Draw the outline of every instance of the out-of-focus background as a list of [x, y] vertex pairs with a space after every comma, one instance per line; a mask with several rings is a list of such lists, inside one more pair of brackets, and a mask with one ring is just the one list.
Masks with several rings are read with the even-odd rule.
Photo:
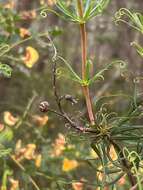
[[[117, 26], [114, 22], [114, 15], [116, 11], [123, 7], [136, 10], [141, 12], [143, 4], [141, 0], [131, 1], [122, 0], [120, 1], [113, 0], [110, 4], [102, 16], [99, 16], [93, 19], [89, 22], [87, 27], [89, 52], [88, 57], [95, 63], [94, 70], [100, 68], [115, 59], [120, 59], [126, 61], [128, 65], [128, 69], [133, 73], [134, 77], [140, 75], [142, 72], [142, 60], [131, 46], [131, 42], [135, 40], [137, 41], [141, 40], [141, 36], [135, 31], [123, 24]], [[18, 52], [24, 51], [22, 48], [29, 45], [37, 49], [40, 54], [40, 58], [37, 64], [30, 71], [18, 66], [14, 69], [14, 73], [11, 79], [1, 79], [0, 92], [1, 102], [6, 105], [0, 107], [2, 112], [6, 109], [10, 109], [13, 105], [24, 106], [28, 98], [32, 96], [32, 91], [36, 90], [41, 98], [52, 98], [50, 95], [51, 83], [50, 78], [51, 80], [51, 53], [48, 47], [43, 43], [39, 39], [29, 41], [22, 45], [21, 50], [17, 47], [14, 49], [15, 53], [15, 58], [19, 58]], [[52, 14], [50, 14], [45, 18], [40, 17], [40, 11], [37, 10], [40, 8], [40, 0], [34, 1], [20, 0], [22, 1], [14, 1], [14, 5], [11, 4], [15, 13], [22, 14], [26, 17], [23, 21], [16, 23], [16, 28], [26, 28], [32, 33], [42, 33], [47, 30], [54, 34], [54, 42], [59, 52], [78, 72], [80, 68], [80, 63], [81, 59], [80, 54], [80, 44], [79, 29], [77, 25], [72, 23], [69, 23], [60, 19]], [[105, 81], [96, 85], [96, 90], [93, 89], [93, 96], [103, 95], [106, 91], [119, 90], [129, 90], [129, 86], [128, 83], [122, 82], [119, 72], [111, 72]], [[73, 92], [73, 85], [66, 80], [60, 87], [64, 92], [68, 93]], [[28, 19], [28, 12], [26, 16], [25, 11], [34, 10], [36, 9], [35, 18]], [[7, 4], [7, 1], [1, 1], [1, 3]], [[78, 97], [81, 92], [76, 91]], [[16, 34], [10, 38], [16, 38]], [[41, 1], [41, 4], [45, 1]]]
[[[61, 182], [64, 179], [70, 180], [74, 178], [76, 180], [89, 178], [92, 181], [94, 181], [94, 172], [89, 166], [85, 166], [84, 161], [82, 164], [82, 157], [92, 155], [88, 145], [88, 140], [81, 144], [80, 136], [77, 142], [72, 141], [73, 136], [77, 134], [73, 133], [71, 138], [67, 138], [71, 145], [67, 146], [63, 157], [57, 161], [55, 155], [55, 160], [50, 162], [49, 154], [52, 148], [54, 154], [61, 155], [62, 147], [59, 153], [55, 153], [54, 149], [59, 142], [65, 146], [65, 140], [67, 133], [70, 133], [70, 130], [65, 128], [64, 124], [59, 118], [54, 116], [50, 113], [47, 120], [46, 114], [40, 113], [38, 108], [39, 102], [45, 100], [49, 102], [50, 106], [56, 109], [55, 101], [53, 96], [52, 83], [52, 61], [53, 49], [47, 37], [39, 37], [39, 35], [48, 31], [51, 38], [56, 46], [58, 53], [68, 61], [76, 72], [80, 74], [81, 61], [80, 48], [80, 35], [78, 25], [65, 21], [50, 13], [44, 18], [40, 16], [40, 9], [44, 4], [48, 4], [53, 8], [55, 7], [51, 0], [10, 0], [12, 1], [0, 0], [0, 16], [1, 20], [0, 33], [0, 42], [3, 42], [12, 44], [25, 39], [31, 35], [35, 37], [18, 45], [1, 58], [1, 63], [5, 63], [11, 65], [13, 70], [11, 79], [0, 76], [0, 113], [1, 123], [6, 122], [5, 117], [14, 119], [23, 116], [27, 109], [29, 109], [26, 116], [28, 120], [18, 126], [14, 131], [14, 138], [11, 144], [13, 149], [18, 142], [23, 144], [21, 146], [25, 147], [29, 144], [35, 144], [37, 153], [42, 154], [42, 166], [38, 173], [33, 166], [29, 164], [32, 158], [24, 162], [27, 171], [34, 176], [38, 184], [41, 186], [41, 190], [51, 189], [72, 189], [71, 184], [66, 184], [62, 183], [61, 187], [54, 183], [58, 177], [61, 177]], [[122, 93], [129, 94], [133, 93], [133, 81], [135, 77], [142, 75], [143, 71], [143, 61], [131, 45], [133, 41], [143, 42], [141, 35], [126, 25], [122, 24], [116, 25], [114, 21], [114, 15], [120, 8], [124, 7], [141, 13], [143, 9], [143, 0], [112, 0], [102, 16], [99, 16], [93, 19], [87, 24], [88, 40], [88, 58], [93, 61], [93, 73], [112, 61], [118, 59], [125, 61], [127, 65], [122, 69], [119, 67], [112, 69], [105, 74], [105, 80], [95, 84], [91, 90], [94, 103], [99, 96]], [[78, 103], [73, 106], [69, 103], [63, 102], [65, 108], [68, 112], [80, 115], [81, 110], [85, 113], [85, 105], [80, 86], [65, 77], [59, 77], [58, 84], [58, 88], [61, 95], [70, 94], [78, 99]], [[65, 157], [71, 159], [77, 159], [81, 160], [81, 168], [74, 173], [61, 173], [62, 161]], [[21, 174], [20, 169], [10, 160], [8, 168], [12, 167], [14, 172], [13, 177], [18, 180], [22, 189], [35, 189], [29, 182], [24, 182], [21, 180], [28, 181], [25, 173]], [[24, 59], [27, 47], [31, 47], [38, 52], [39, 58], [32, 68], [28, 68]], [[120, 96], [121, 101], [116, 99], [111, 101], [110, 110], [121, 112], [126, 108], [127, 102]], [[30, 109], [28, 107], [35, 91], [37, 94]], [[93, 189], [87, 182], [85, 189]], [[4, 161], [0, 161], [1, 168], [4, 168]], [[140, 81], [139, 90], [142, 90], [142, 85]], [[37, 177], [32, 173], [33, 171], [37, 172]], [[0, 176], [3, 177], [3, 171], [0, 171]], [[60, 67], [64, 66], [60, 62]]]

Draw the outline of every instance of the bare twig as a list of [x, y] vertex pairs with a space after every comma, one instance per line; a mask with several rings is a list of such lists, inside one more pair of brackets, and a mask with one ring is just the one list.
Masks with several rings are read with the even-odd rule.
[[[26, 172], [26, 171], [23, 165], [19, 162], [11, 155], [10, 156], [10, 157], [13, 161], [22, 171]], [[27, 174], [31, 183], [32, 183], [36, 190], [40, 190], [40, 189], [34, 180], [31, 176]]]
[[56, 73], [57, 68], [56, 65], [57, 67], [56, 61], [56, 59], [53, 64], [53, 88], [56, 101], [60, 112], [63, 114], [64, 112], [62, 108], [61, 101], [61, 99], [58, 94], [57, 89], [57, 82], [56, 78], [57, 80]]
[[53, 113], [61, 117], [74, 129], [75, 129], [80, 132], [85, 133], [92, 133], [97, 134], [97, 130], [96, 130], [89, 128], [88, 128], [84, 126], [80, 125], [73, 121], [72, 120], [68, 115], [67, 113], [60, 113], [55, 110], [49, 109], [48, 110], [48, 111]]

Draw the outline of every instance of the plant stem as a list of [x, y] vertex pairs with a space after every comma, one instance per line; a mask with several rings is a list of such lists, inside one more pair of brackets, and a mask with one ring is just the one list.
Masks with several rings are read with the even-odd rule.
[[[87, 53], [87, 40], [86, 25], [85, 23], [81, 23], [80, 26], [81, 43], [82, 55], [82, 79], [85, 80], [86, 78], [86, 69]], [[95, 121], [92, 107], [92, 103], [90, 95], [89, 88], [88, 86], [83, 86], [82, 89], [83, 89], [83, 93], [85, 97], [86, 103], [88, 114], [91, 124], [92, 125], [96, 124], [95, 123]], [[82, 0], [77, 0], [78, 13], [81, 18], [83, 18], [83, 5]]]

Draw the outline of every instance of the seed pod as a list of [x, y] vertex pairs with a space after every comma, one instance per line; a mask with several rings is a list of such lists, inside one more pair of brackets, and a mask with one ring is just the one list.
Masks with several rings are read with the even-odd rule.
[[72, 104], [76, 104], [77, 102], [77, 100], [70, 95], [68, 93], [66, 96], [65, 94], [65, 98], [68, 102], [69, 100]]
[[41, 102], [39, 106], [39, 110], [42, 112], [47, 112], [49, 107], [49, 103], [46, 101], [42, 101], [44, 102]]

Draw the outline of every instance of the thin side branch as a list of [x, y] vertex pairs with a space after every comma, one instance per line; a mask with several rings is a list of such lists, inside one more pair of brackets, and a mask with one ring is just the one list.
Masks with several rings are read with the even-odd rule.
[[56, 78], [57, 80], [56, 71], [57, 70], [56, 59], [53, 63], [53, 86], [54, 94], [58, 107], [60, 112], [63, 114], [64, 112], [62, 108], [62, 107], [61, 103], [60, 98], [57, 91], [57, 82]]

